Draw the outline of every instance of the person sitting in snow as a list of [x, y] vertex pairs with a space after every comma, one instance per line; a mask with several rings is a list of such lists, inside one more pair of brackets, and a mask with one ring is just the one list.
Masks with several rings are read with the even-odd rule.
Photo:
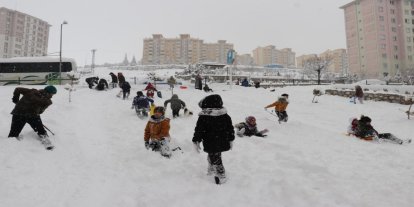
[[157, 106], [154, 110], [154, 115], [152, 115], [145, 128], [144, 139], [146, 150], [151, 149], [154, 151], [160, 151], [161, 155], [168, 158], [171, 157], [171, 151], [169, 145], [170, 140], [171, 140], [169, 132], [170, 128], [170, 119], [165, 118], [165, 108], [161, 106]]
[[164, 107], [166, 108], [168, 104], [169, 102], [172, 110], [173, 118], [179, 117], [179, 112], [181, 109], [186, 107], [185, 102], [178, 98], [178, 95], [174, 94], [173, 94], [171, 98], [171, 99], [166, 100], [164, 103]]
[[204, 91], [207, 92], [213, 92], [213, 91], [206, 83], [205, 86], [203, 88]]
[[247, 136], [251, 137], [250, 136], [266, 137], [265, 133], [269, 131], [267, 129], [260, 131], [258, 131], [256, 123], [256, 118], [253, 116], [249, 116], [247, 117], [246, 117], [245, 121], [235, 125], [236, 130], [237, 128], [236, 134], [240, 137]]
[[[361, 139], [369, 141], [374, 140], [378, 140], [380, 139], [399, 144], [403, 144], [404, 142], [403, 140], [398, 138], [392, 134], [390, 133], [378, 133], [371, 124], [371, 118], [367, 116], [362, 115], [360, 119], [353, 118], [349, 127], [348, 128], [348, 133], [349, 135], [353, 135]], [[412, 141], [407, 139], [408, 143]]]
[[194, 135], [192, 140], [195, 148], [198, 153], [201, 151], [200, 144], [203, 141], [204, 151], [208, 153], [208, 166], [207, 175], [214, 175], [214, 177], [216, 184], [220, 184], [226, 182], [226, 178], [225, 169], [222, 162], [221, 153], [232, 149], [233, 142], [235, 138], [234, 135], [234, 129], [231, 118], [227, 113], [227, 111], [223, 106], [223, 102], [219, 94], [214, 94], [206, 97], [199, 102], [199, 105], [202, 110], [199, 115], [194, 131]]
[[289, 103], [288, 98], [289, 97], [288, 94], [282, 94], [278, 99], [277, 101], [265, 107], [265, 111], [266, 110], [268, 109], [266, 108], [275, 107], [275, 111], [279, 119], [278, 121], [280, 122], [282, 121], [287, 122], [288, 118], [288, 116], [286, 110], [287, 107]]
[[100, 79], [97, 86], [96, 85], [95, 89], [101, 91], [109, 88], [108, 85], [107, 81], [104, 79]]
[[136, 112], [139, 117], [148, 117], [148, 113], [150, 109], [150, 102], [152, 106], [153, 103], [154, 105], [154, 101], [151, 99], [143, 95], [142, 91], [139, 91], [138, 90], [136, 98], [135, 96], [133, 101], [131, 109], [135, 109]]

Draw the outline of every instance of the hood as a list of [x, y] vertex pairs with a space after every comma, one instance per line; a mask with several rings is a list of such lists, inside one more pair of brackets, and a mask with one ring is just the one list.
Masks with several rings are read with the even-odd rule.
[[214, 95], [210, 95], [201, 100], [199, 103], [200, 108], [223, 108], [223, 102], [220, 95], [216, 94], [212, 94]]

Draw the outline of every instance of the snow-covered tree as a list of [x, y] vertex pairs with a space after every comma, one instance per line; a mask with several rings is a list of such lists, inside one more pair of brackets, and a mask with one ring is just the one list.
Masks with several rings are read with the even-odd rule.
[[331, 63], [332, 59], [332, 57], [328, 56], [321, 56], [317, 57], [313, 57], [308, 59], [305, 63], [305, 70], [307, 70], [311, 72], [315, 72], [317, 73], [318, 85], [320, 85], [320, 83], [321, 73], [325, 71]]

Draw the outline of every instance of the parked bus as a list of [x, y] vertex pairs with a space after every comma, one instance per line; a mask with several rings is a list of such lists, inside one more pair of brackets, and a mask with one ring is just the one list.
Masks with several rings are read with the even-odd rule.
[[[14, 58], [8, 58], [0, 59], [0, 85], [20, 84], [27, 85], [35, 85], [48, 84], [53, 85], [60, 84], [59, 73], [59, 67], [60, 59], [55, 57], [18, 57]], [[74, 82], [78, 82], [79, 77], [77, 74], [77, 69], [76, 64], [74, 60], [69, 58], [62, 58], [61, 75], [61, 84], [73, 84]]]

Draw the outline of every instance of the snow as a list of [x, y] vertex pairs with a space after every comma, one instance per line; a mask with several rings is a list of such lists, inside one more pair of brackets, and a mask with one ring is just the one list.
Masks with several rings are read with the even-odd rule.
[[[413, 144], [405, 145], [367, 142], [345, 135], [349, 117], [358, 117], [362, 114], [370, 116], [376, 129], [381, 132], [391, 132], [402, 138], [412, 138], [414, 120], [408, 120], [404, 112], [408, 106], [383, 102], [367, 101], [363, 104], [350, 104], [347, 98], [324, 95], [318, 98], [320, 103], [311, 103], [315, 86], [298, 86], [278, 88], [273, 93], [268, 89], [249, 88], [213, 83], [208, 84], [215, 92], [221, 95], [234, 124], [243, 121], [246, 116], [255, 115], [259, 130], [269, 128], [268, 137], [236, 138], [233, 150], [223, 153], [223, 160], [229, 180], [224, 185], [216, 185], [213, 178], [207, 176], [207, 153], [196, 154], [191, 141], [199, 110], [197, 103], [207, 94], [194, 88], [193, 84], [185, 83], [189, 89], [175, 89], [174, 93], [184, 100], [194, 115], [172, 119], [170, 132], [174, 146], [180, 146], [183, 151], [175, 151], [171, 159], [167, 159], [154, 152], [145, 150], [143, 136], [146, 120], [140, 120], [130, 108], [132, 99], [122, 100], [116, 97], [119, 89], [104, 91], [90, 90], [82, 80], [81, 85], [75, 86], [70, 103], [64, 86], [58, 86], [58, 92], [52, 99], [54, 104], [48, 108], [42, 116], [43, 123], [57, 135], [49, 135], [56, 148], [47, 152], [36, 138], [37, 136], [28, 125], [23, 129], [23, 141], [7, 138], [11, 120], [10, 112], [15, 105], [10, 101], [15, 86], [0, 86], [0, 114], [3, 120], [0, 124], [0, 206], [27, 207], [93, 206], [106, 207], [120, 206], [125, 207], [148, 206], [191, 207], [195, 206], [212, 207], [247, 206], [300, 206], [386, 207], [391, 206], [408, 207], [414, 205], [414, 155]], [[276, 118], [264, 110], [264, 106], [273, 102], [281, 93], [288, 93], [290, 101], [288, 108], [289, 119], [287, 123], [278, 124]], [[144, 71], [121, 71], [129, 79], [135, 76], [140, 80], [147, 78]], [[165, 85], [159, 85], [164, 99], [156, 98], [155, 103], [160, 105], [172, 95]], [[109, 69], [96, 69], [97, 76], [109, 78]], [[146, 86], [137, 81], [138, 85], [132, 84], [132, 95]], [[174, 74], [167, 70], [159, 70], [167, 77]], [[171, 109], [167, 108], [167, 116], [171, 116]], [[42, 86], [26, 86], [30, 88], [42, 88]]]

